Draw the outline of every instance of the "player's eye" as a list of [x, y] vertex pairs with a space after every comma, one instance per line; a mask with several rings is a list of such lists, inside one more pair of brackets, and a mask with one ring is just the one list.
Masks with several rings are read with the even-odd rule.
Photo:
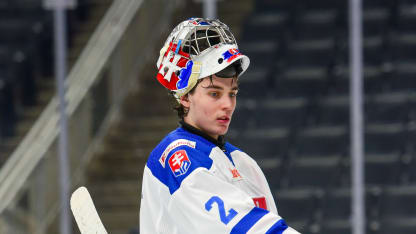
[[208, 94], [212, 97], [218, 97], [219, 95], [219, 93], [217, 92], [211, 92]]
[[232, 92], [231, 94], [230, 92], [230, 97], [236, 97], [237, 96], [237, 92]]

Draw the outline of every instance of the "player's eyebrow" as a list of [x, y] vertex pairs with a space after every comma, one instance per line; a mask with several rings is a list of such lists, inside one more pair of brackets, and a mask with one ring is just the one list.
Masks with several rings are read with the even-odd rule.
[[221, 87], [216, 85], [211, 84], [208, 86], [203, 88], [210, 89], [214, 89], [225, 90]]
[[[224, 88], [216, 85], [210, 84], [212, 85], [210, 85], [206, 87], [203, 88], [209, 89], [213, 89], [224, 90]], [[234, 86], [232, 89], [233, 91], [235, 90], [239, 90], [238, 86]]]

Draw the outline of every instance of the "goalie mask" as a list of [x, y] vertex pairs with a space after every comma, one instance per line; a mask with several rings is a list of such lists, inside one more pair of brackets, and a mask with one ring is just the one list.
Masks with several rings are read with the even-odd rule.
[[248, 57], [240, 53], [234, 37], [227, 26], [218, 20], [213, 20], [198, 18], [192, 18], [181, 23], [172, 31], [161, 50], [157, 63], [158, 70], [157, 79], [162, 85], [174, 93], [175, 97], [179, 98], [190, 91], [194, 87], [198, 80], [210, 76], [214, 74], [221, 78], [238, 77], [248, 68], [250, 62]]

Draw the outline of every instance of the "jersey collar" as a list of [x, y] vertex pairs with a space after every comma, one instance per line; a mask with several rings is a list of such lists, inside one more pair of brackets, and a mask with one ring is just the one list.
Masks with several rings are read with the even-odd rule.
[[211, 142], [217, 146], [222, 150], [225, 150], [225, 140], [223, 135], [218, 136], [218, 140], [210, 136], [202, 131], [187, 123], [182, 120], [180, 120], [179, 123], [180, 127], [181, 127], [187, 131], [200, 136]]

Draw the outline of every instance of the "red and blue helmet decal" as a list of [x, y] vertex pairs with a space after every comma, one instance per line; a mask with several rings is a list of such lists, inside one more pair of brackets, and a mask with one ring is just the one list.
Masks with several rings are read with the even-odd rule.
[[227, 60], [225, 61], [230, 62], [235, 58], [240, 55], [241, 55], [240, 51], [238, 49], [234, 48], [228, 50], [222, 54], [224, 60]]
[[204, 21], [200, 21], [199, 24], [200, 25], [211, 25], [209, 23]]
[[193, 62], [192, 60], [188, 60], [184, 69], [183, 67], [180, 71], [179, 75], [179, 79], [176, 85], [176, 88], [179, 89], [187, 88], [188, 86], [189, 81], [189, 77], [190, 77], [192, 73]]
[[[166, 60], [168, 56], [173, 50], [176, 55], [174, 56], [181, 56], [177, 62], [173, 65], [182, 68], [177, 72], [173, 72], [169, 73], [162, 71], [163, 65], [159, 66], [159, 71], [157, 75], [157, 80], [164, 86], [170, 90], [174, 91], [188, 87], [189, 79], [192, 73], [193, 61], [189, 59], [189, 54], [183, 52], [180, 48], [180, 42], [177, 44], [173, 44], [171, 43], [164, 56]], [[169, 61], [171, 63], [173, 63], [174, 57], [171, 57]]]
[[189, 22], [195, 25], [211, 25], [209, 22], [205, 21], [200, 18], [189, 18], [189, 20], [188, 18]]
[[181, 67], [183, 67], [178, 64], [182, 64], [184, 63], [186, 64], [183, 68], [179, 70], [178, 75], [177, 74], [173, 72], [171, 75], [170, 80], [166, 79], [165, 76], [167, 74], [158, 73], [157, 76], [158, 81], [164, 86], [170, 90], [174, 91], [176, 90], [183, 89], [188, 87], [189, 79], [192, 73], [193, 63], [191, 60], [187, 60], [181, 58], [178, 63], [177, 65]]

